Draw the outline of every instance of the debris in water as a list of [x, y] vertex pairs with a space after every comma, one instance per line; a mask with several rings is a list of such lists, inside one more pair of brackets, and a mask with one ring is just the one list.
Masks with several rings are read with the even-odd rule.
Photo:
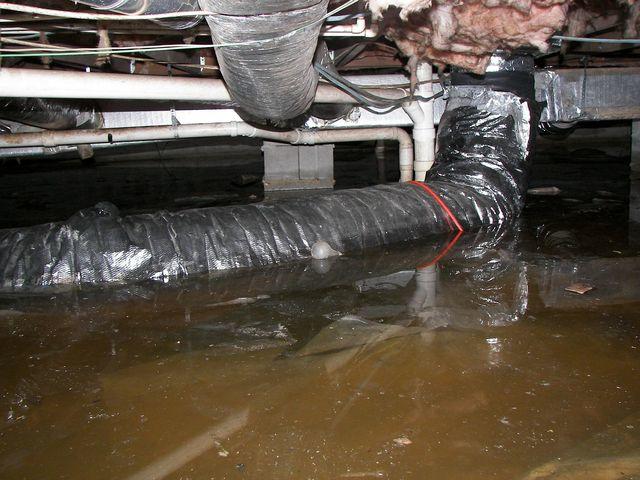
[[225, 458], [229, 456], [229, 451], [228, 451], [222, 447], [223, 446], [218, 445], [219, 450], [218, 451], [218, 456], [223, 457]]
[[393, 440], [394, 443], [398, 446], [407, 446], [412, 444], [413, 443], [410, 439], [405, 436], [403, 436]]
[[593, 289], [594, 287], [588, 284], [584, 283], [575, 283], [565, 287], [566, 291], [579, 294], [582, 295], [589, 291]]
[[339, 476], [342, 478], [366, 478], [368, 477], [381, 478], [385, 476], [384, 472], [380, 471], [373, 471], [371, 472], [352, 472], [344, 473]]
[[326, 241], [321, 240], [314, 243], [311, 249], [311, 254], [312, 258], [322, 260], [330, 257], [337, 256], [341, 255], [341, 253], [333, 249]]
[[596, 194], [601, 197], [611, 198], [615, 198], [618, 196], [614, 193], [609, 191], [603, 190], [596, 190]]
[[638, 423], [639, 415], [636, 413], [611, 426], [569, 451], [562, 457], [539, 466], [529, 472], [521, 480], [570, 480], [593, 479], [612, 480], [635, 479], [640, 478], [640, 443], [637, 436], [630, 434], [628, 427]]
[[254, 303], [258, 301], [270, 298], [270, 295], [259, 295], [255, 297], [240, 297], [232, 300], [210, 304], [207, 305], [207, 307], [214, 307], [236, 305], [245, 305]]
[[249, 186], [258, 182], [262, 178], [258, 175], [246, 174], [241, 174], [235, 178], [231, 183], [236, 186], [242, 187]]
[[356, 281], [354, 285], [358, 292], [363, 293], [372, 290], [393, 290], [406, 287], [415, 275], [415, 270], [409, 270], [405, 271], [402, 271], [387, 275], [378, 277], [374, 277]]
[[225, 194], [220, 194], [198, 195], [185, 197], [175, 198], [174, 203], [179, 206], [188, 206], [192, 207], [203, 206], [219, 203], [224, 203], [238, 198], [240, 195], [233, 193], [223, 193]]
[[531, 188], [527, 190], [528, 195], [545, 196], [554, 196], [560, 194], [561, 190], [557, 187], [553, 186], [554, 187], [543, 187]]
[[[228, 416], [225, 420], [199, 435], [192, 438], [176, 449], [161, 457], [131, 476], [127, 477], [127, 480], [142, 480], [161, 479], [166, 477], [214, 447], [219, 447], [220, 443], [216, 438], [225, 438], [232, 435], [246, 426], [249, 418], [249, 408], [238, 413]], [[222, 456], [227, 456], [229, 453], [223, 449], [218, 452], [219, 456], [223, 450], [227, 454]]]

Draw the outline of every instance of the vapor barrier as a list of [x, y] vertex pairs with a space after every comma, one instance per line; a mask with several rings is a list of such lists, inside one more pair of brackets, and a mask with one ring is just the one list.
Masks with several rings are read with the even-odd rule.
[[438, 155], [427, 184], [413, 183], [375, 186], [271, 203], [150, 214], [121, 217], [114, 205], [104, 204], [79, 212], [66, 222], [0, 231], [0, 278], [4, 289], [65, 284], [116, 282], [150, 279], [161, 280], [198, 273], [245, 267], [255, 267], [307, 258], [314, 243], [323, 239], [339, 252], [355, 252], [378, 246], [419, 239], [460, 229], [471, 230], [487, 225], [500, 225], [513, 219], [520, 212], [525, 194], [531, 123], [528, 104], [509, 92], [496, 92], [480, 87], [455, 87], [451, 92], [449, 103], [440, 127]]

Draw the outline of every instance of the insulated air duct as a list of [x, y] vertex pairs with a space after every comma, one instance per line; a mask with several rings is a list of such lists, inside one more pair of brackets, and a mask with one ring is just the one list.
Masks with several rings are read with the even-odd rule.
[[[96, 9], [112, 11], [127, 14], [149, 15], [154, 14], [195, 11], [199, 10], [198, 0], [72, 0], [76, 3], [84, 4]], [[162, 20], [157, 22], [172, 28], [179, 29], [186, 29], [197, 25], [203, 17], [195, 16], [191, 18], [184, 18], [172, 20]]]
[[323, 239], [339, 252], [359, 251], [382, 245], [419, 239], [435, 234], [476, 229], [486, 225], [498, 225], [511, 221], [521, 211], [527, 186], [527, 174], [532, 128], [538, 122], [533, 116], [532, 101], [512, 93], [479, 86], [454, 86], [439, 128], [439, 149], [435, 164], [425, 183], [418, 182], [370, 187], [272, 203], [171, 212], [121, 217], [113, 205], [103, 204], [80, 212], [66, 222], [0, 231], [0, 287], [7, 289], [64, 284], [115, 282], [151, 279], [162, 280], [173, 277], [243, 267], [253, 267], [308, 258], [313, 244]]
[[104, 122], [102, 116], [95, 106], [87, 102], [33, 98], [0, 98], [0, 118], [41, 128], [53, 130], [67, 130], [83, 128], [100, 128]]
[[317, 85], [317, 77], [312, 64], [320, 32], [323, 17], [327, 10], [328, 0], [296, 0], [291, 2], [279, 0], [256, 1], [248, 0], [200, 0], [201, 9], [218, 13], [207, 18], [212, 33], [213, 43], [229, 45], [216, 48], [216, 53], [223, 77], [227, 84], [233, 99], [245, 113], [245, 118], [261, 123], [279, 123], [303, 115], [312, 104]]

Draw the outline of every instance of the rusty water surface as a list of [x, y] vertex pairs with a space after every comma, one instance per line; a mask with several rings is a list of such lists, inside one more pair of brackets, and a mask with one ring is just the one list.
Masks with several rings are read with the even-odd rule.
[[[640, 474], [640, 263], [638, 242], [626, 220], [624, 204], [603, 197], [600, 202], [556, 198], [531, 201], [522, 225], [510, 231], [491, 231], [432, 241], [351, 257], [176, 282], [10, 295], [0, 297], [0, 477], [4, 479], [195, 479], [370, 478], [409, 479], [632, 478]], [[594, 287], [582, 295], [564, 289], [577, 281]]]

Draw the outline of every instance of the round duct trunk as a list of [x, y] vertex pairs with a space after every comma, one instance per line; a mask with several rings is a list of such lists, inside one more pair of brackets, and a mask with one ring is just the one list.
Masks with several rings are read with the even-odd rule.
[[[297, 117], [305, 113], [312, 104], [318, 80], [312, 65], [323, 18], [327, 10], [328, 0], [323, 0], [301, 9], [290, 10], [291, 4], [308, 3], [312, 2], [255, 2], [250, 15], [214, 15], [207, 17], [214, 44], [229, 44], [215, 49], [222, 74], [234, 101], [253, 120], [262, 123], [276, 123]], [[238, 3], [233, 0], [201, 0], [201, 8], [211, 11], [235, 11]], [[271, 8], [278, 4], [288, 3], [288, 11], [260, 14], [252, 13], [259, 7], [264, 8]]]

